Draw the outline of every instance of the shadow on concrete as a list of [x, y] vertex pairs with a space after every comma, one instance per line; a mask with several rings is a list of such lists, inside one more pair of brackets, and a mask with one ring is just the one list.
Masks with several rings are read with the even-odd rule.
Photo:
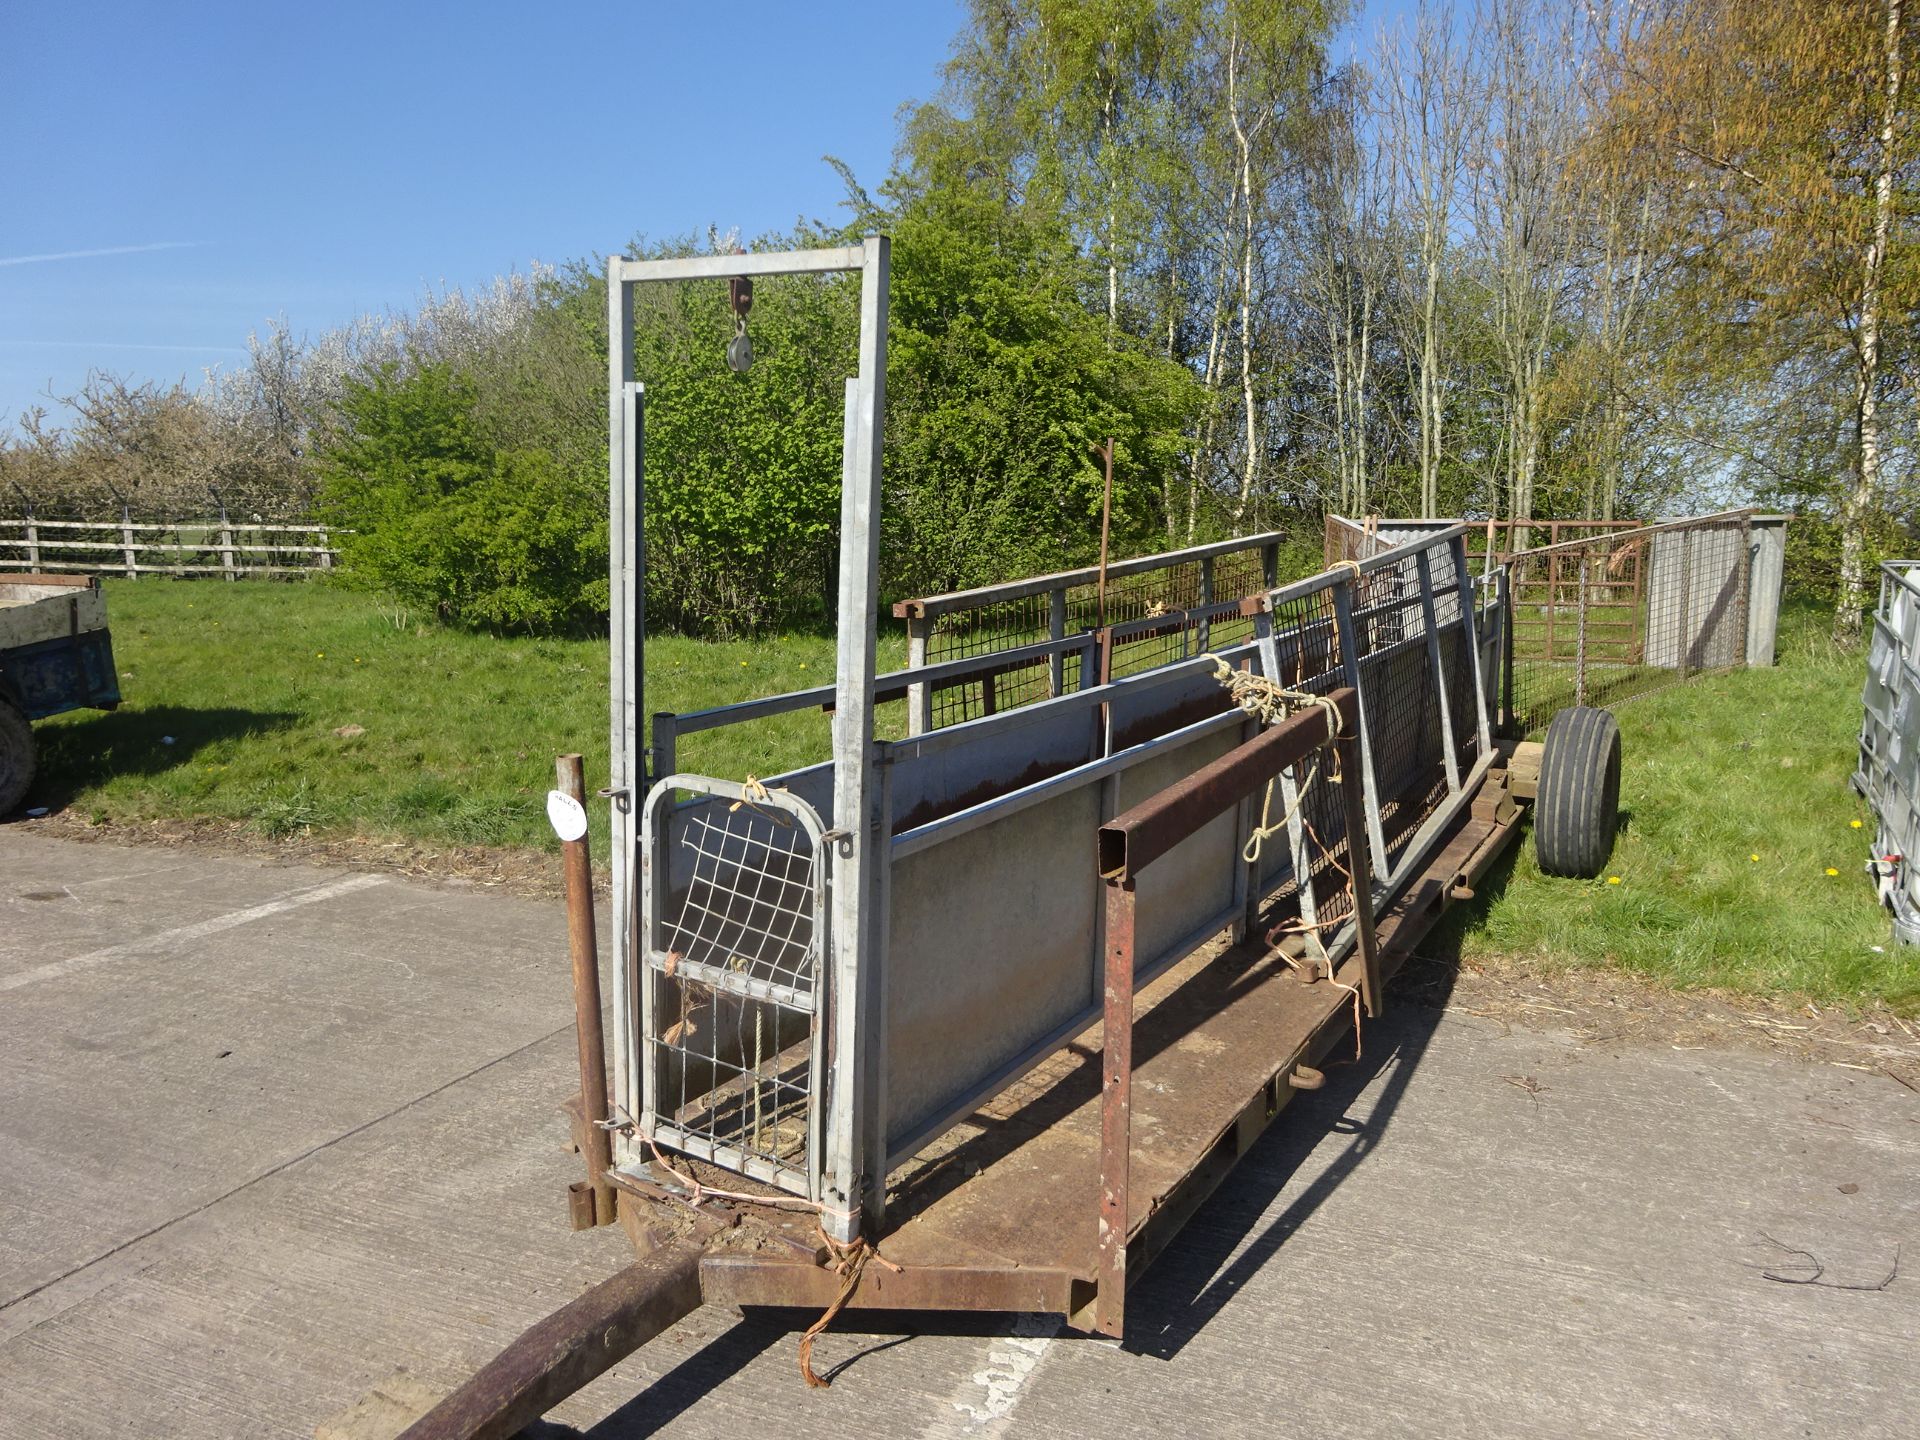
[[[702, 1346], [587, 1432], [542, 1420], [518, 1432], [526, 1440], [575, 1440], [589, 1435], [598, 1440], [632, 1440], [656, 1434], [769, 1349], [780, 1343], [794, 1344], [798, 1333], [783, 1321], [750, 1314]], [[797, 1388], [802, 1383], [796, 1372], [792, 1382]]]
[[156, 775], [189, 764], [198, 752], [217, 741], [266, 734], [288, 729], [301, 718], [293, 713], [226, 707], [157, 706], [125, 709], [35, 725], [37, 775], [21, 810], [44, 807], [53, 812], [64, 810], [84, 791], [122, 777]]
[[[1360, 1058], [1326, 1065], [1327, 1086], [1298, 1098], [1260, 1139], [1128, 1295], [1126, 1349], [1170, 1360], [1211, 1321], [1271, 1256], [1379, 1149], [1445, 1010], [1458, 973], [1461, 939], [1510, 883], [1520, 845], [1510, 845], [1481, 878], [1474, 901], [1450, 908], [1390, 984], [1385, 1014], [1365, 1027]], [[1329, 1136], [1346, 1137], [1337, 1154], [1276, 1216], [1266, 1217], [1288, 1182]], [[1383, 1075], [1370, 1105], [1356, 1115], [1356, 1101]]]

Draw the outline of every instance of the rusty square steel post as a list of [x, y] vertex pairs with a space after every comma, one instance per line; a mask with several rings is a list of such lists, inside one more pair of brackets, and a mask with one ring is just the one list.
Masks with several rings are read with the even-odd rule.
[[1134, 990], [1136, 891], [1132, 878], [1108, 879], [1105, 888], [1106, 935], [1102, 1069], [1102, 1151], [1095, 1323], [1099, 1332], [1119, 1339], [1123, 1334], [1128, 1230], [1128, 1199]]

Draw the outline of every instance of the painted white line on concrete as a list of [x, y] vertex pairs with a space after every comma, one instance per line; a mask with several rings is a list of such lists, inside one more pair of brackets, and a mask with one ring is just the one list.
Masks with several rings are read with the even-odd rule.
[[28, 969], [0, 979], [0, 992], [13, 990], [119, 960], [147, 956], [265, 918], [386, 882], [384, 877], [362, 873], [208, 919]]
[[[1007, 1433], [1024, 1388], [1039, 1367], [1062, 1325], [1059, 1317], [1027, 1314], [1014, 1317], [1010, 1335], [993, 1340], [985, 1368], [957, 1387], [948, 1400], [961, 1422], [959, 1433], [970, 1436], [993, 1437]], [[928, 1437], [953, 1435], [957, 1429], [951, 1421], [938, 1420], [923, 1433]]]

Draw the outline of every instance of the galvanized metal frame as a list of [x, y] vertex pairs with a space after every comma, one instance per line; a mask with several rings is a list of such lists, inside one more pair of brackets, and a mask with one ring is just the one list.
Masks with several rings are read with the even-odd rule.
[[[613, 972], [615, 1118], [633, 1122], [643, 1105], [638, 1050], [643, 1021], [637, 1004], [636, 871], [644, 885], [652, 876], [635, 844], [633, 801], [646, 786], [648, 770], [642, 751], [644, 612], [644, 395], [634, 373], [633, 286], [646, 283], [852, 272], [861, 280], [858, 370], [847, 382], [841, 518], [839, 621], [833, 731], [834, 821], [827, 1019], [837, 1065], [863, 1074], [867, 1041], [859, 1020], [875, 980], [875, 953], [885, 939], [873, 929], [879, 791], [873, 733], [878, 542], [890, 241], [877, 235], [856, 246], [797, 252], [640, 261], [616, 256], [608, 260], [610, 513], [612, 898], [616, 917]], [[835, 1239], [850, 1240], [858, 1230], [857, 1208], [881, 1195], [880, 1180], [862, 1181], [862, 1086], [839, 1084], [829, 1090], [818, 1195]], [[632, 1166], [645, 1158], [639, 1136], [622, 1132], [616, 1162]]]
[[[662, 932], [671, 891], [667, 837], [673, 809], [693, 808], [676, 799], [683, 792], [789, 815], [808, 839], [814, 859], [811, 938], [816, 960], [811, 992], [734, 978], [731, 982], [744, 997], [812, 1015], [809, 1075], [816, 1086], [825, 1069], [827, 978], [831, 972], [832, 932], [826, 907], [834, 864], [824, 821], [807, 801], [780, 787], [749, 789], [741, 782], [675, 772], [653, 784], [642, 806], [640, 853], [650, 860], [649, 883], [643, 887], [637, 966], [639, 1002], [638, 1044], [642, 1054], [639, 1110], [635, 1116], [638, 1136], [816, 1201], [821, 1199], [823, 1110], [816, 1104], [809, 1108], [806, 1167], [799, 1171], [773, 1165], [733, 1147], [715, 1144], [666, 1117], [654, 1101], [661, 1088], [662, 1057], [657, 1053], [659, 980], [669, 969]], [[678, 959], [672, 973], [717, 984], [729, 983], [726, 976], [704, 973], [700, 966]]]
[[[997, 792], [915, 823], [904, 823], [889, 792], [881, 806], [890, 843], [875, 850], [881, 887], [889, 885], [893, 867], [1077, 794], [1092, 796], [1090, 815], [1102, 823], [1117, 813], [1122, 778], [1202, 742], [1245, 736], [1248, 720], [1235, 709], [1219, 709], [1128, 745], [1115, 727], [1120, 713], [1172, 713], [1197, 684], [1211, 690], [1211, 660], [1195, 658], [1024, 708], [876, 746], [885, 784], [903, 769], [933, 765], [1004, 778]], [[1278, 643], [1269, 612], [1290, 600], [1330, 590], [1334, 610], [1343, 617], [1338, 683], [1355, 685], [1362, 710], [1375, 666], [1412, 645], [1432, 668], [1435, 694], [1448, 694], [1452, 662], [1471, 666], [1477, 756], [1470, 771], [1449, 776], [1448, 798], [1388, 864], [1377, 785], [1365, 784], [1364, 831], [1375, 864], [1374, 907], [1382, 906], [1420, 870], [1435, 841], [1458, 815], [1491, 761], [1476, 610], [1458, 527], [1361, 564], [1278, 589], [1265, 598], [1257, 640], [1221, 652], [1233, 664], [1256, 663], [1269, 674], [1279, 671]], [[972, 1071], [937, 1105], [905, 1123], [889, 1109], [882, 1058], [890, 1045], [886, 984], [894, 966], [876, 964], [876, 995], [866, 1010], [865, 1103], [873, 1118], [864, 1130], [865, 1173], [882, 1175], [1011, 1083], [1096, 1017], [1104, 942], [1098, 924], [1086, 937], [1087, 1003], [1030, 1035], [1018, 1049]], [[1243, 930], [1249, 913], [1304, 863], [1305, 834], [1296, 825], [1289, 837], [1297, 863], [1261, 880], [1236, 858], [1250, 827], [1250, 806], [1242, 804], [1234, 819], [1235, 865], [1220, 900], [1140, 960], [1141, 985], [1220, 930]], [[1432, 581], [1440, 554], [1451, 555], [1461, 605], [1437, 637], [1414, 633], [1369, 656], [1354, 641], [1353, 615], [1382, 616], [1418, 608], [1421, 628], [1435, 611]], [[1034, 745], [1026, 737], [1063, 726], [1093, 726], [1094, 742], [1081, 761], [1023, 784], [1012, 783]], [[673, 720], [682, 728], [705, 728], [819, 702], [822, 692], [812, 691]], [[1376, 604], [1353, 604], [1355, 584], [1393, 565], [1421, 579], [1422, 593]], [[1351, 916], [1325, 946], [1336, 965], [1357, 941]], [[885, 893], [876, 903], [875, 927], [891, 923], [895, 907]], [[1035, 852], [1026, 861], [1042, 872], [1063, 864], [1063, 857]], [[1299, 776], [1284, 775], [1285, 799], [1295, 798]], [[1420, 723], [1416, 717], [1387, 716], [1382, 724]], [[965, 891], [963, 877], [947, 866], [948, 882]], [[894, 941], [913, 951], [915, 937], [896, 935]], [[1366, 781], [1369, 761], [1356, 757]], [[1053, 917], [1035, 914], [1036, 929]]]
[[[884, 410], [887, 244], [879, 237], [859, 247], [794, 255], [609, 262], [613, 643], [612, 669], [615, 950], [615, 1119], [638, 1127], [620, 1137], [615, 1164], [632, 1169], [646, 1158], [642, 1134], [674, 1138], [644, 1099], [642, 1043], [654, 1024], [636, 924], [670, 896], [672, 879], [656, 841], [675, 808], [739, 792], [724, 782], [676, 773], [652, 786], [643, 833], [635, 836], [634, 796], [674, 764], [678, 736], [829, 702], [834, 712], [830, 791], [824, 766], [789, 776], [793, 804], [814, 813], [822, 863], [832, 866], [821, 938], [824, 985], [812, 1156], [805, 1186], [836, 1241], [884, 1226], [885, 1174], [1100, 1016], [1106, 950], [1095, 875], [1071, 881], [1085, 835], [1081, 822], [1104, 824], [1128, 801], [1210, 761], [1248, 736], [1249, 718], [1228, 706], [1205, 658], [1187, 660], [891, 743], [874, 738], [874, 706], [920, 682], [988, 673], [1006, 652], [880, 677], [875, 667], [881, 427]], [[862, 277], [859, 370], [847, 381], [836, 683], [687, 716], [656, 715], [650, 767], [640, 757], [645, 394], [632, 374], [632, 285], [646, 282], [854, 270]], [[1402, 889], [1470, 797], [1491, 760], [1480, 647], [1461, 525], [1264, 595], [1260, 611], [1318, 593], [1332, 609], [1339, 666], [1326, 682], [1354, 686], [1365, 835], [1376, 910]], [[1037, 979], [1054, 998], [1030, 1010], [1008, 1001], [1015, 1029], [993, 1039], [953, 1026], [938, 1066], [894, 1053], [913, 1033], [892, 1028], [937, 1001], [913, 991], [963, 924], [938, 923], [938, 934], [900, 931], [903, 904], [926, 916], [930, 884], [951, 886], [955, 905], [1005, 908], [1011, 901], [967, 880], [965, 855], [1014, 852], [1050, 833], [1067, 849], [1018, 854], [1023, 873], [1058, 874], [1090, 933], [1061, 936], [1053, 906], [1008, 920], [1031, 927]], [[1288, 835], [1294, 863], [1262, 873], [1240, 857], [1254, 813], [1245, 799], [1153, 880], [1184, 898], [1161, 914], [1163, 931], [1141, 937], [1134, 982], [1144, 984], [1218, 932], [1242, 932], [1251, 914], [1304, 863], [1304, 835]], [[1376, 766], [1380, 728], [1427, 723], [1425, 718], [1378, 713], [1372, 678], [1419, 653], [1440, 706], [1446, 797], [1414, 835], [1387, 843]], [[1246, 612], [1233, 600], [1111, 627], [1102, 650], [1132, 636]], [[1475, 696], [1473, 765], [1462, 772], [1449, 670], [1469, 666]], [[1256, 638], [1220, 652], [1231, 662], [1280, 673], [1275, 626], [1255, 615]], [[1448, 562], [1460, 614], [1441, 625], [1433, 584]], [[1030, 648], [1032, 663], [1053, 664], [1088, 641], [1057, 636]], [[1352, 917], [1324, 947], [1335, 964], [1358, 942]], [[896, 895], [893, 871], [912, 864], [917, 879]], [[759, 1176], [798, 1189], [797, 1176]], [[903, 1076], [913, 1094], [889, 1094]]]

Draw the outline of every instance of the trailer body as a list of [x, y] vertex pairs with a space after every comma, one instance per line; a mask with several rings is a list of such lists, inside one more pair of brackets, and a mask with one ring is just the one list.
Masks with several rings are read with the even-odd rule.
[[12, 705], [29, 721], [81, 708], [114, 709], [120, 702], [104, 597], [97, 576], [31, 575], [0, 577], [0, 699]]
[[[1386, 1004], [1386, 983], [1445, 908], [1464, 898], [1518, 833], [1515, 775], [1539, 773], [1539, 748], [1500, 740], [1508, 593], [1504, 571], [1474, 577], [1460, 525], [1368, 547], [1316, 576], [1256, 593], [880, 676], [874, 666], [888, 252], [881, 237], [841, 250], [610, 264], [613, 928], [608, 1161], [593, 1158], [589, 1096], [572, 1102], [576, 1141], [637, 1250], [636, 1267], [541, 1323], [408, 1433], [416, 1440], [511, 1433], [701, 1301], [822, 1311], [807, 1340], [845, 1308], [1052, 1312], [1077, 1329], [1124, 1335], [1126, 1291], [1258, 1136]], [[860, 370], [847, 381], [836, 683], [689, 715], [655, 714], [644, 744], [644, 388], [633, 373], [634, 285], [838, 272], [860, 277]], [[832, 711], [832, 757], [777, 777], [706, 777], [677, 764], [685, 736], [812, 708]], [[1020, 665], [1057, 673], [1075, 656], [1079, 688], [1051, 679], [1034, 702], [888, 741], [877, 731], [875, 707]], [[1171, 663], [1115, 677], [1116, 650], [1158, 633]], [[605, 1218], [575, 1186], [575, 1225]]]

